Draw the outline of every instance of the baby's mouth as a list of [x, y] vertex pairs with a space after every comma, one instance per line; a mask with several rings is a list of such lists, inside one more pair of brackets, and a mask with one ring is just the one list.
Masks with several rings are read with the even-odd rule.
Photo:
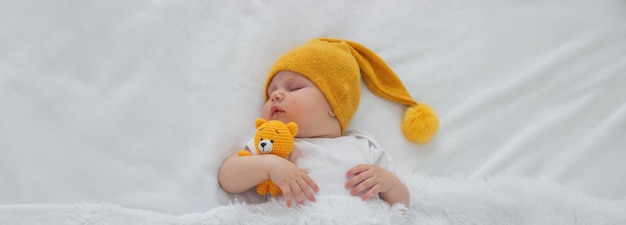
[[272, 113], [272, 117], [273, 116], [279, 113], [283, 113], [286, 111], [279, 109], [280, 108], [274, 106], [274, 107], [271, 108]]

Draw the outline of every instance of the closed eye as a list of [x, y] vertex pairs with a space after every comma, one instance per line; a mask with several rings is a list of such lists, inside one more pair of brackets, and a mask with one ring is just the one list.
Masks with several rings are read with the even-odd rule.
[[304, 88], [306, 86], [302, 85], [293, 85], [289, 87], [289, 91], [296, 91]]

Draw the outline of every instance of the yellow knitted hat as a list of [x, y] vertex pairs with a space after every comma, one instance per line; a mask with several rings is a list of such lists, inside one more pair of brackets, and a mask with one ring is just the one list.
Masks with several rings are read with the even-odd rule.
[[401, 81], [389, 66], [378, 56], [374, 52], [358, 43], [346, 40], [323, 38], [314, 39], [303, 45], [289, 51], [279, 58], [270, 70], [266, 83], [265, 92], [265, 98], [268, 99], [267, 90], [269, 84], [276, 73], [286, 70], [301, 74], [317, 85], [329, 103], [340, 124], [342, 134], [358, 107], [360, 98], [360, 81], [362, 77], [367, 87], [374, 93], [386, 99], [405, 105], [409, 107], [405, 113], [402, 123], [402, 130], [406, 138], [413, 142], [424, 143], [430, 140], [438, 130], [439, 122], [437, 115], [430, 107], [424, 104], [419, 104], [412, 99]]

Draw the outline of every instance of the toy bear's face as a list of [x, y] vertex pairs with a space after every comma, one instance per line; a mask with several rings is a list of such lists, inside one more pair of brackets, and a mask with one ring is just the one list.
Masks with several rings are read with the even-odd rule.
[[257, 129], [254, 139], [258, 154], [274, 154], [284, 158], [290, 154], [294, 145], [294, 138], [297, 132], [298, 128], [296, 124], [292, 122], [286, 124], [275, 120], [265, 121], [262, 117], [256, 120]]

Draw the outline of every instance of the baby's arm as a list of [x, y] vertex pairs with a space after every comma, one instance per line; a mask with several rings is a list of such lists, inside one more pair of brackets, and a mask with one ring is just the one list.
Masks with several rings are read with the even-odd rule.
[[363, 191], [367, 191], [362, 197], [363, 201], [377, 194], [380, 194], [380, 197], [391, 205], [398, 203], [404, 204], [407, 207], [409, 207], [410, 197], [408, 189], [399, 179], [396, 175], [375, 165], [360, 164], [352, 168], [346, 172], [346, 176], [350, 178], [345, 185], [346, 189], [352, 187], [351, 195], [355, 195]]
[[393, 173], [387, 172], [389, 177], [387, 179], [392, 180], [392, 187], [389, 191], [380, 193], [380, 197], [387, 202], [392, 205], [396, 203], [400, 203], [406, 205], [404, 206], [409, 207], [410, 203], [410, 196], [409, 191], [406, 185]]
[[294, 164], [286, 159], [270, 154], [263, 154], [241, 157], [235, 155], [225, 160], [219, 171], [218, 179], [221, 186], [224, 190], [230, 193], [241, 193], [250, 189], [265, 180], [270, 179], [279, 186], [282, 191], [286, 201], [287, 206], [291, 208], [291, 200], [293, 196], [298, 204], [304, 204], [304, 196], [311, 201], [315, 201], [314, 195], [313, 191], [318, 191], [318, 187], [305, 171], [301, 170]]

